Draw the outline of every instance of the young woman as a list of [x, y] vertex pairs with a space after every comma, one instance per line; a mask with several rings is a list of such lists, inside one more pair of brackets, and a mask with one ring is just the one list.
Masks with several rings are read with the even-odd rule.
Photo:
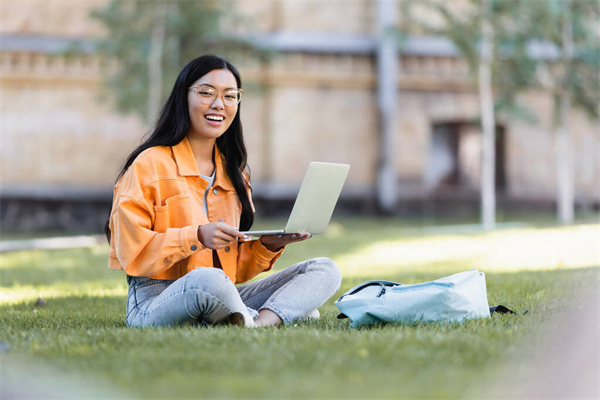
[[287, 245], [311, 238], [310, 234], [262, 236], [259, 240], [251, 241], [241, 233], [252, 226], [254, 215], [240, 115], [241, 83], [239, 73], [232, 64], [216, 56], [209, 55], [198, 58], [187, 64], [181, 72], [150, 136], [130, 154], [115, 186], [112, 210], [104, 230], [111, 245], [109, 267], [126, 271], [129, 287], [127, 306], [127, 325], [137, 327], [175, 325], [189, 323], [216, 324], [224, 323], [251, 326], [288, 324], [299, 319], [319, 316], [317, 309], [338, 290], [341, 279], [339, 270], [331, 259], [319, 258], [301, 262], [261, 280], [237, 287], [233, 284], [249, 281], [261, 272], [270, 270]]

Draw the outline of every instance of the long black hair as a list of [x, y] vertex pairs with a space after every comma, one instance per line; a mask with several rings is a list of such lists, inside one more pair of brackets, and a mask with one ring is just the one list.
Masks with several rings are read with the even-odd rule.
[[[191, 125], [188, 107], [188, 88], [201, 77], [213, 70], [220, 69], [227, 69], [234, 75], [239, 89], [241, 86], [241, 80], [239, 72], [232, 64], [215, 55], [204, 55], [189, 62], [182, 70], [178, 76], [170, 95], [162, 109], [155, 127], [139, 147], [138, 147], [129, 155], [123, 168], [117, 177], [117, 181], [121, 178], [140, 153], [149, 148], [157, 146], [175, 146], [188, 135]], [[216, 139], [216, 143], [220, 152], [224, 155], [227, 173], [235, 189], [242, 206], [240, 225], [240, 231], [249, 230], [254, 220], [254, 215], [246, 188], [246, 182], [242, 173], [247, 170], [247, 153], [243, 137], [243, 131], [240, 116], [240, 104], [234, 119], [226, 132]], [[110, 225], [110, 212], [104, 228], [109, 243], [111, 239]]]

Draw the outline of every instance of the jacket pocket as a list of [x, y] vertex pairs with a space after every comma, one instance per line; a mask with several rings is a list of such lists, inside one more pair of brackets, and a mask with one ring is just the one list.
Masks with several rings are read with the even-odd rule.
[[229, 225], [239, 228], [240, 223], [241, 211], [241, 204], [235, 191], [227, 191], [223, 196], [213, 203], [212, 208], [214, 210], [218, 213], [219, 218], [221, 218]]
[[165, 232], [169, 228], [181, 228], [192, 224], [192, 218], [191, 201], [189, 195], [185, 194], [180, 194], [166, 199], [164, 206], [155, 206], [154, 209], [155, 214], [154, 231], [161, 233]]

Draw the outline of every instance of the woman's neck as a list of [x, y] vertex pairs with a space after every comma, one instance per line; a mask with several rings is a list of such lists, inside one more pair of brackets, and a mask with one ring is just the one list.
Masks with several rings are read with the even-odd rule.
[[215, 139], [203, 139], [193, 138], [188, 135], [188, 139], [198, 167], [199, 173], [207, 176], [211, 176], [214, 171], [215, 167], [213, 158], [213, 154], [214, 148], [216, 141]]

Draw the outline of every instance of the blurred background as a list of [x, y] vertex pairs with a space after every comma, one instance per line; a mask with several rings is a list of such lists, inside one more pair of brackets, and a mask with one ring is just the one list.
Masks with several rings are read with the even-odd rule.
[[350, 163], [352, 167], [336, 213], [428, 218], [432, 216], [468, 217], [493, 229], [497, 212], [554, 212], [561, 223], [571, 224], [578, 213], [596, 212], [600, 206], [600, 85], [600, 0], [478, 0], [418, 1], [350, 0], [346, 1], [228, 0], [222, 1], [2, 0], [0, 14], [1, 168], [0, 221], [3, 235], [48, 232], [100, 233], [111, 204], [113, 183], [127, 156], [149, 131], [181, 68], [194, 57], [210, 52], [230, 59], [242, 73], [244, 93], [241, 110], [257, 209], [263, 217], [288, 212], [310, 161]]

